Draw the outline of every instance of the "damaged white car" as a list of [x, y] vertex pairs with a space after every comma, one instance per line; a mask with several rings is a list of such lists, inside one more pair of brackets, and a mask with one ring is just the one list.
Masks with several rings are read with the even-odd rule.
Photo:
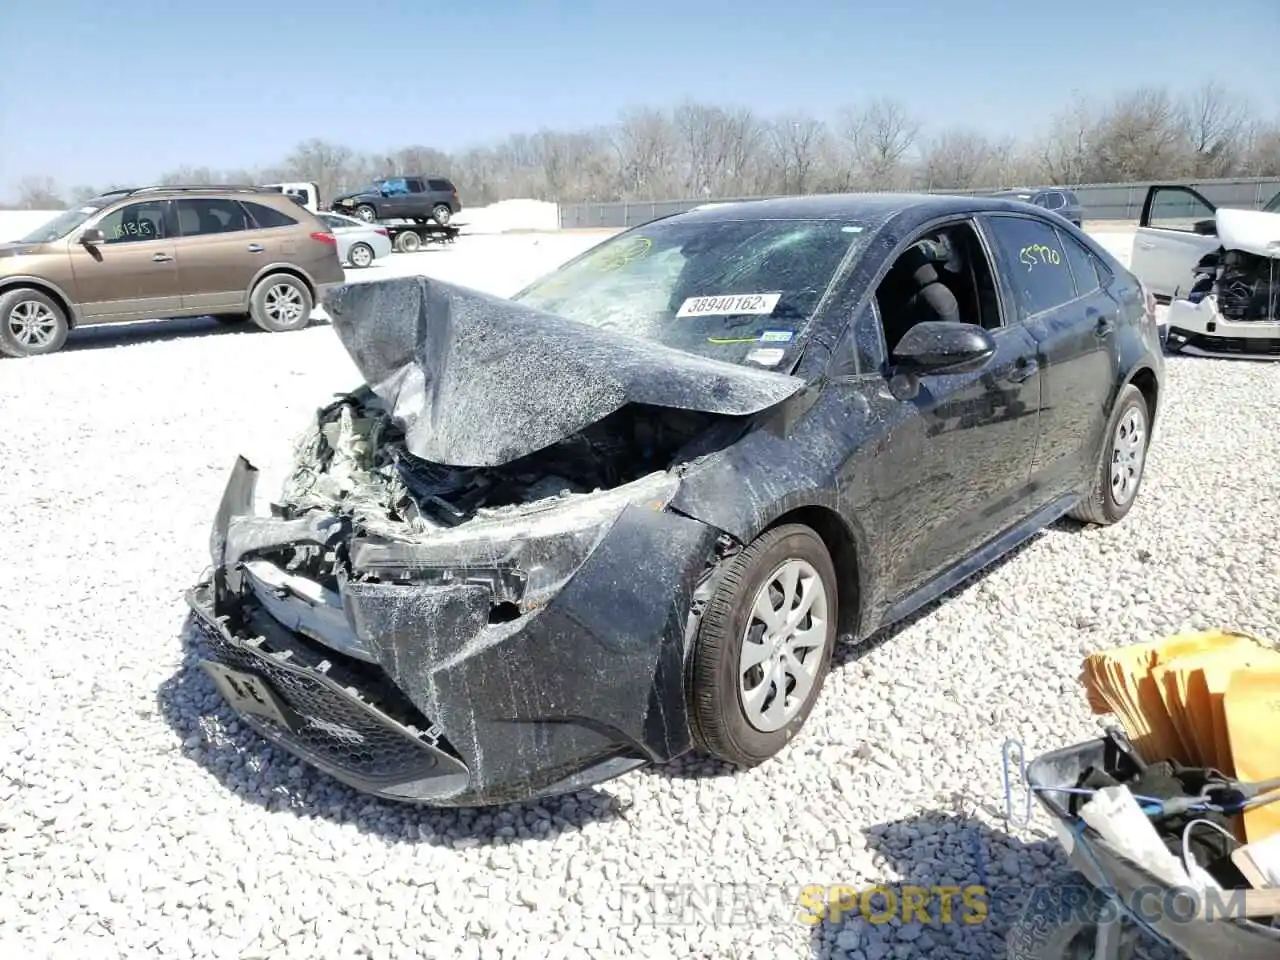
[[1149, 188], [1135, 237], [1130, 268], [1157, 298], [1172, 301], [1161, 331], [1167, 351], [1201, 356], [1280, 360], [1280, 192], [1260, 210], [1218, 208], [1195, 190], [1187, 186], [1157, 185]]

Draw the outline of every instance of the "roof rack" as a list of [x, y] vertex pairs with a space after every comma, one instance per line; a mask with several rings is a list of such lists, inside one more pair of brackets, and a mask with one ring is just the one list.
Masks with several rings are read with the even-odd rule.
[[112, 196], [129, 196], [137, 194], [163, 192], [225, 192], [260, 193], [275, 192], [268, 188], [245, 184], [174, 184], [168, 185], [161, 184], [157, 185], [141, 186], [104, 191], [97, 195], [101, 197]]

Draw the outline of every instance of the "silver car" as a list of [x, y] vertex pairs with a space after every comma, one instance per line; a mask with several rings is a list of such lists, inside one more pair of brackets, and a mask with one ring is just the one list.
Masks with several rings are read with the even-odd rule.
[[388, 232], [385, 228], [350, 217], [328, 212], [316, 214], [333, 232], [337, 240], [339, 260], [356, 268], [369, 267], [375, 259], [387, 256], [392, 252], [392, 242]]

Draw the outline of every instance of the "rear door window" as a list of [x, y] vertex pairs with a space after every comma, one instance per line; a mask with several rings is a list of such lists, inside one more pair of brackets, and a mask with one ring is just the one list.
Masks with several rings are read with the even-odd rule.
[[175, 201], [179, 228], [181, 236], [199, 236], [242, 231], [250, 229], [250, 222], [244, 209], [238, 201], [220, 198], [181, 198]]
[[1063, 249], [1059, 234], [1051, 225], [1029, 218], [993, 215], [988, 220], [1005, 274], [1008, 278], [1020, 317], [1024, 320], [1067, 303], [1076, 298], [1077, 292], [1069, 261]]
[[449, 181], [441, 179], [433, 179], [428, 181], [428, 185], [430, 190], [438, 192], [452, 192], [453, 186]]
[[1101, 265], [1097, 258], [1074, 238], [1062, 231], [1057, 231], [1062, 250], [1070, 266], [1076, 285], [1077, 294], [1083, 296], [1093, 292], [1102, 285], [1104, 274]]

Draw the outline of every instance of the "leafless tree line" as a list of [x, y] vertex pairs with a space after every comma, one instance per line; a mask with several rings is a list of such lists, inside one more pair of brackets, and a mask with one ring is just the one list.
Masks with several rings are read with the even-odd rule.
[[[828, 122], [801, 111], [765, 118], [748, 109], [688, 101], [669, 109], [638, 107], [624, 110], [612, 126], [597, 129], [516, 134], [495, 145], [451, 153], [425, 146], [408, 146], [383, 154], [367, 154], [324, 138], [303, 141], [277, 166], [260, 169], [217, 170], [188, 166], [162, 176], [161, 183], [315, 181], [325, 199], [382, 175], [419, 174], [450, 176], [469, 206], [511, 198], [533, 198], [563, 202], [711, 198], [838, 191], [906, 189], [963, 190], [1017, 186], [1280, 175], [1280, 117], [1257, 117], [1245, 98], [1213, 81], [1180, 98], [1161, 88], [1132, 88], [1103, 103], [1076, 98], [1047, 120], [1043, 134], [1027, 139], [995, 138], [964, 125], [928, 132], [903, 102], [884, 98], [844, 109]], [[55, 209], [93, 195], [110, 185], [62, 187], [45, 176], [23, 180], [16, 203], [18, 209]]]

